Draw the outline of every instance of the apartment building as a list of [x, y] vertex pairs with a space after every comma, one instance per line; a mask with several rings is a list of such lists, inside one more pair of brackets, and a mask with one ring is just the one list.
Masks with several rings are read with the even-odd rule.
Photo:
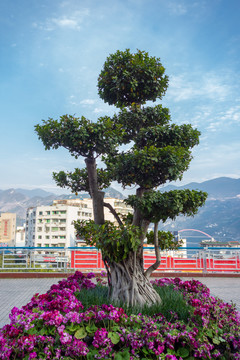
[[16, 213], [11, 213], [7, 212], [5, 213], [1, 213], [0, 216], [0, 244], [8, 246], [15, 246], [16, 225]]
[[15, 240], [16, 238], [16, 245], [14, 246], [20, 247], [24, 247], [25, 245], [25, 226], [17, 226], [16, 231], [16, 235]]
[[[87, 198], [83, 200], [78, 199], [64, 200], [55, 200], [52, 205], [46, 206], [39, 206], [27, 209], [25, 244], [31, 247], [70, 247], [76, 245], [76, 236], [73, 221], [76, 220], [88, 220], [93, 218], [92, 200]], [[103, 201], [109, 202], [114, 207], [116, 211], [124, 214], [133, 210], [124, 204], [122, 200], [108, 198]], [[107, 220], [115, 222], [115, 219], [108, 209], [106, 209], [105, 216]]]

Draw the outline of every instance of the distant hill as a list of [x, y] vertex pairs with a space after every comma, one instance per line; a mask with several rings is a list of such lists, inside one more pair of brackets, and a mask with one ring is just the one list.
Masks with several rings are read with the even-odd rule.
[[[236, 240], [240, 241], [240, 198], [236, 197], [231, 199], [221, 200], [207, 200], [205, 205], [201, 208], [199, 210], [198, 214], [193, 217], [178, 216], [174, 221], [168, 221], [159, 225], [161, 229], [170, 231], [188, 229], [196, 229], [205, 232], [218, 241], [232, 241]], [[194, 245], [207, 237], [203, 236], [202, 240], [201, 237], [195, 239], [193, 238], [188, 245]], [[200, 235], [199, 233], [191, 234], [192, 235]], [[182, 233], [183, 237], [184, 234], [189, 235], [189, 233]]]
[[[195, 229], [203, 231], [207, 233], [218, 241], [240, 240], [240, 179], [235, 179], [224, 177], [222, 177], [200, 183], [191, 183], [184, 186], [179, 186], [179, 187], [170, 185], [163, 188], [162, 191], [167, 191], [177, 189], [182, 189], [186, 188], [205, 191], [208, 193], [208, 198], [204, 206], [200, 208], [198, 214], [193, 217], [178, 216], [174, 221], [168, 221], [160, 226], [162, 229], [171, 231], [176, 230], [191, 229]], [[201, 241], [201, 238], [193, 240], [191, 242]]]
[[[219, 241], [228, 240], [240, 240], [240, 179], [235, 179], [222, 177], [200, 183], [192, 183], [182, 186], [166, 186], [160, 191], [168, 191], [174, 189], [182, 189], [186, 188], [206, 191], [209, 195], [205, 205], [201, 208], [196, 216], [192, 217], [185, 217], [181, 216], [177, 217], [175, 221], [169, 221], [159, 226], [165, 230], [197, 229], [205, 232]], [[17, 215], [17, 224], [20, 225], [25, 221], [26, 212], [27, 208], [42, 205], [50, 205], [56, 199], [63, 199], [84, 198], [89, 197], [89, 194], [83, 193], [78, 194], [58, 195], [39, 189], [30, 190], [20, 189], [9, 189], [7, 190], [0, 190], [0, 212], [15, 212]], [[105, 190], [105, 197], [112, 197], [125, 199], [122, 193], [110, 187]]]
[[57, 196], [54, 193], [48, 192], [44, 190], [40, 189], [39, 188], [30, 190], [26, 189], [25, 189], [18, 188], [14, 190], [15, 192], [20, 193], [30, 198], [35, 197], [44, 197], [53, 196], [51, 195]]
[[222, 199], [235, 197], [240, 194], [240, 179], [236, 179], [225, 177], [220, 177], [218, 178], [206, 181], [200, 183], [194, 182], [187, 184], [183, 186], [176, 186], [170, 185], [166, 186], [161, 189], [163, 191], [167, 191], [177, 189], [186, 189], [184, 188], [206, 191], [208, 194], [208, 199]]
[[[89, 197], [89, 194], [85, 193], [80, 193], [77, 195], [73, 194], [63, 195], [57, 195], [53, 193], [47, 192], [41, 189], [25, 190], [27, 189], [15, 189], [11, 188], [6, 190], [0, 190], [0, 212], [12, 212], [17, 214], [17, 225], [21, 225], [25, 220], [26, 215], [26, 211], [29, 207], [33, 207], [43, 205], [50, 205], [54, 200], [59, 199], [72, 199], [79, 198], [83, 199]], [[110, 187], [105, 190], [105, 197], [114, 197], [119, 199], [123, 199], [124, 197], [120, 192]]]

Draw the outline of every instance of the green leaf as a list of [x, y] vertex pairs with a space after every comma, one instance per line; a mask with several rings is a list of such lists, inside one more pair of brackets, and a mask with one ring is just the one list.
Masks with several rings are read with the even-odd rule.
[[117, 344], [120, 340], [120, 337], [118, 333], [114, 332], [109, 332], [108, 334], [108, 338], [110, 338], [113, 344]]
[[187, 358], [189, 355], [190, 354], [189, 349], [185, 348], [180, 348], [179, 350], [178, 348], [177, 355], [183, 358]]
[[122, 352], [118, 352], [115, 356], [115, 360], [130, 360], [130, 352], [128, 348], [126, 349]]
[[206, 331], [206, 335], [211, 338], [213, 338], [213, 333], [212, 329], [209, 329]]
[[76, 331], [74, 335], [77, 339], [81, 339], [86, 337], [87, 335], [87, 333], [85, 327], [82, 327]]
[[113, 332], [115, 332], [119, 331], [120, 327], [119, 326], [115, 324], [115, 326], [114, 324], [111, 328]]
[[86, 356], [88, 360], [95, 360], [95, 355], [99, 354], [98, 353], [98, 350], [92, 349], [90, 349], [90, 350]]
[[36, 334], [40, 333], [39, 332], [35, 327], [31, 328], [26, 332], [31, 335]]
[[213, 341], [214, 344], [219, 345], [220, 344], [220, 340], [218, 338], [214, 337], [212, 341]]
[[66, 330], [70, 333], [75, 333], [79, 328], [79, 324], [75, 324], [75, 325], [72, 323], [66, 327]]
[[150, 349], [146, 349], [144, 346], [142, 349], [142, 350], [145, 355], [150, 355], [148, 354], [153, 352], [148, 350]]
[[90, 324], [92, 325], [87, 325], [86, 327], [86, 331], [90, 334], [95, 333], [97, 330], [98, 328], [94, 325], [96, 324]]
[[42, 328], [39, 332], [40, 335], [48, 335], [48, 331], [44, 328]]

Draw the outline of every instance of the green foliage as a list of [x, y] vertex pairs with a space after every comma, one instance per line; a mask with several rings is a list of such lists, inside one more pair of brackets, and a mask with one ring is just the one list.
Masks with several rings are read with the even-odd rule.
[[71, 154], [77, 158], [80, 156], [92, 158], [99, 155], [108, 153], [109, 154], [113, 154], [118, 143], [118, 132], [115, 126], [109, 117], [103, 117], [98, 119], [98, 122], [94, 123], [84, 117], [79, 118], [69, 115], [62, 115], [59, 121], [49, 118], [47, 121], [43, 120], [43, 125], [36, 125], [35, 130], [45, 146], [45, 150], [49, 150], [51, 148], [56, 149], [61, 146], [67, 149]]
[[159, 58], [150, 57], [147, 52], [138, 50], [135, 54], [131, 54], [129, 49], [122, 51], [117, 51], [116, 53], [109, 55], [98, 78], [98, 85], [99, 95], [103, 100], [111, 105], [113, 104], [118, 107], [128, 107], [137, 104], [144, 104], [148, 100], [154, 101], [158, 98], [162, 98], [166, 91], [168, 83], [168, 77], [164, 74], [165, 70], [161, 63]]
[[174, 124], [170, 125], [168, 123], [170, 119], [167, 109], [163, 109], [160, 105], [153, 108], [139, 109], [135, 111], [122, 111], [115, 119], [117, 125], [122, 125], [123, 131], [122, 142], [126, 143], [132, 139], [133, 145], [129, 151], [120, 153], [113, 156], [105, 156], [104, 159], [108, 169], [112, 173], [112, 178], [122, 184], [123, 187], [137, 185], [144, 189], [150, 189], [166, 183], [166, 181], [174, 181], [181, 178], [184, 171], [186, 171], [192, 158], [190, 149], [199, 143], [199, 131], [195, 129], [190, 125], [183, 125], [179, 126]]
[[136, 251], [140, 243], [141, 229], [137, 227], [130, 224], [123, 227], [118, 227], [109, 221], [106, 221], [104, 224], [100, 225], [95, 224], [95, 222], [91, 220], [86, 222], [81, 220], [73, 222], [78, 236], [83, 239], [88, 245], [95, 246], [100, 249], [103, 253], [103, 257], [106, 257], [113, 261], [118, 262], [125, 259], [131, 251]]
[[134, 140], [135, 143], [134, 148], [143, 148], [147, 146], [155, 146], [158, 148], [164, 148], [167, 146], [179, 147], [189, 149], [193, 147], [199, 143], [199, 139], [200, 133], [198, 130], [192, 128], [191, 124], [184, 124], [180, 126], [174, 124], [170, 125], [169, 124], [162, 126], [163, 125], [150, 126], [146, 128], [142, 128], [139, 132]]
[[[174, 236], [170, 231], [158, 231], [158, 243], [161, 250], [177, 250], [182, 244], [183, 243], [179, 241], [175, 241]], [[148, 244], [154, 244], [154, 233], [155, 232], [151, 231], [150, 232], [146, 234]]]
[[120, 352], [118, 352], [116, 353], [115, 360], [130, 360], [130, 352], [128, 348]]
[[[57, 185], [63, 188], [67, 187], [67, 188], [71, 188], [72, 192], [77, 193], [81, 191], [85, 191], [89, 192], [89, 182], [87, 170], [86, 168], [82, 169], [80, 169], [76, 168], [74, 172], [67, 172], [61, 171], [57, 173], [55, 172], [53, 173], [53, 177]], [[98, 185], [98, 189], [103, 189], [109, 187], [111, 183], [111, 176], [109, 172], [105, 169], [97, 169]]]
[[145, 219], [155, 223], [161, 221], [165, 222], [168, 218], [173, 220], [177, 216], [181, 214], [189, 216], [192, 216], [197, 213], [199, 207], [203, 206], [205, 202], [207, 197], [207, 193], [200, 191], [186, 189], [184, 190], [174, 190], [167, 192], [162, 193], [161, 191], [151, 191], [147, 192], [140, 198], [134, 195], [129, 196], [125, 201], [128, 204], [135, 208], [139, 208], [141, 211]]
[[135, 140], [135, 136], [138, 134], [141, 129], [158, 126], [163, 126], [168, 124], [170, 120], [169, 108], [163, 108], [162, 105], [157, 105], [153, 107], [148, 107], [129, 109], [123, 109], [117, 114], [112, 117], [113, 121], [116, 126], [121, 126], [123, 132], [122, 137], [122, 141], [120, 142], [127, 143]]
[[181, 178], [184, 171], [186, 171], [192, 158], [190, 151], [182, 147], [167, 146], [163, 148], [159, 148], [155, 146], [147, 146], [139, 150], [134, 149], [127, 152], [123, 152], [114, 157], [104, 158], [108, 169], [112, 174], [112, 178], [122, 184], [123, 187], [134, 185], [137, 185], [144, 189], [149, 189], [164, 184], [167, 180], [174, 181]]

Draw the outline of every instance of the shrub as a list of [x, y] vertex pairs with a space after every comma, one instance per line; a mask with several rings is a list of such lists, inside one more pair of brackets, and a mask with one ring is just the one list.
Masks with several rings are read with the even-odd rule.
[[114, 359], [118, 360], [151, 359], [180, 359], [184, 360], [203, 359], [240, 359], [240, 336], [239, 331], [240, 317], [234, 306], [210, 296], [209, 289], [201, 283], [195, 280], [183, 281], [177, 278], [173, 279], [161, 279], [153, 282], [163, 300], [163, 304], [152, 308], [137, 309], [115, 306], [106, 301], [107, 289], [101, 284], [95, 285], [91, 280], [93, 274], [84, 275], [77, 272], [66, 280], [60, 281], [57, 285], [53, 285], [47, 293], [42, 295], [36, 294], [27, 305], [19, 309], [13, 308], [10, 315], [11, 324], [3, 327], [0, 332], [0, 359], [8, 360], [13, 359], [58, 359], [62, 360], [73, 359]]

